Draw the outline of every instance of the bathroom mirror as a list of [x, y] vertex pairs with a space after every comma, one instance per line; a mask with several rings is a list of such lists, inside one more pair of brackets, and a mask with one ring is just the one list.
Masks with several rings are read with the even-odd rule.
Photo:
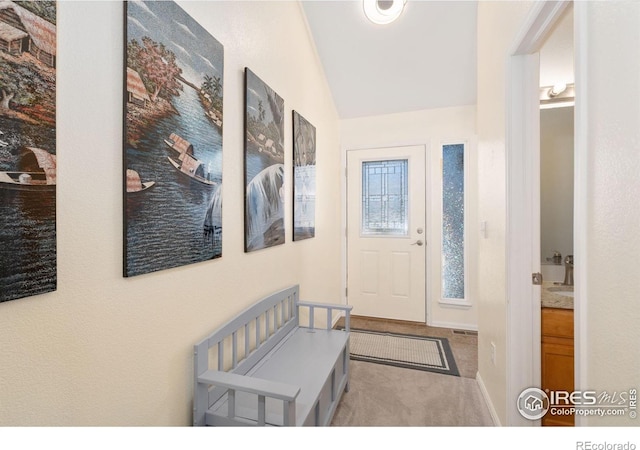
[[554, 251], [562, 254], [561, 265], [566, 257], [573, 254], [573, 202], [574, 166], [574, 107], [565, 107], [541, 110], [540, 125], [541, 135], [540, 139], [541, 211], [541, 255], [543, 264], [553, 264]]

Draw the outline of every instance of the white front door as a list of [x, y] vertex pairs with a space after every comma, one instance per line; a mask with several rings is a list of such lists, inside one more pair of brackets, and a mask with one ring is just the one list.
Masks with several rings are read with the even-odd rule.
[[347, 219], [347, 297], [355, 315], [421, 322], [426, 322], [425, 307], [426, 278], [425, 153], [425, 146], [407, 146], [366, 150], [347, 151], [348, 200]]

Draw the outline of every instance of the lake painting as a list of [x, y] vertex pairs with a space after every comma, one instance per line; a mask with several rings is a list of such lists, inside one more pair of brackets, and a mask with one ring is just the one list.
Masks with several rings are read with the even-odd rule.
[[55, 1], [1, 1], [0, 6], [0, 302], [56, 291], [57, 285], [56, 210], [56, 77], [57, 5]]
[[284, 100], [249, 69], [245, 67], [245, 240], [245, 251], [249, 252], [283, 244], [285, 240], [284, 213]]
[[124, 195], [124, 276], [128, 277], [218, 258], [222, 256], [222, 204], [223, 46], [173, 1], [127, 1], [126, 5], [125, 50], [126, 63], [125, 84], [125, 119], [123, 185]]
[[297, 241], [315, 237], [315, 205], [316, 183], [316, 128], [297, 112], [293, 110], [293, 167], [294, 177], [293, 196], [294, 200], [293, 211], [293, 240]]

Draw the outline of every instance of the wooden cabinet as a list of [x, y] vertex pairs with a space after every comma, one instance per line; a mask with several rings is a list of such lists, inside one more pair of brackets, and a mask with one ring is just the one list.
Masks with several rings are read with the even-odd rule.
[[[542, 390], [555, 391], [559, 390], [573, 392], [574, 388], [574, 333], [573, 310], [550, 308], [542, 308], [541, 326], [542, 326], [541, 360], [542, 372]], [[548, 413], [542, 419], [542, 426], [574, 426], [575, 420], [574, 415], [561, 416]]]

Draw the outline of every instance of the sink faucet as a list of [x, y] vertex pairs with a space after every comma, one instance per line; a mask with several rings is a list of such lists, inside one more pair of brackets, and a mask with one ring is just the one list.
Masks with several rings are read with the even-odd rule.
[[574, 285], [573, 276], [573, 270], [574, 266], [573, 261], [573, 255], [567, 255], [564, 262], [565, 262], [565, 275], [563, 285], [569, 286], [573, 286]]

